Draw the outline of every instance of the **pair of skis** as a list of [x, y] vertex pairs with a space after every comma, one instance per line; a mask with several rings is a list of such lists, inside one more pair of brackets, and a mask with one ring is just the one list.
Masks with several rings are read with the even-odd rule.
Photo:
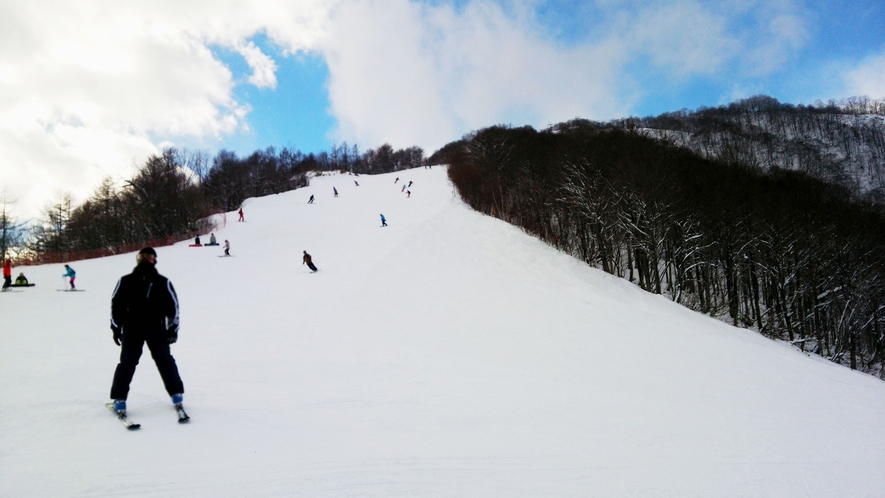
[[[135, 430], [140, 429], [141, 425], [131, 420], [125, 412], [120, 413], [115, 410], [113, 403], [107, 403], [105, 406], [114, 413], [124, 426], [129, 430]], [[181, 403], [173, 405], [177, 413], [179, 423], [187, 423], [190, 419], [190, 418], [185, 411]]]

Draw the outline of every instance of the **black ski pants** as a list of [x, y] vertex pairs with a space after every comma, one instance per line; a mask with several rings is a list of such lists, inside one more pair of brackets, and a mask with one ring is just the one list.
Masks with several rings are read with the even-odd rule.
[[120, 361], [116, 368], [110, 395], [111, 399], [127, 399], [130, 385], [143, 350], [143, 346], [146, 342], [160, 374], [166, 390], [169, 395], [184, 393], [184, 388], [174, 359], [171, 354], [169, 345], [163, 329], [156, 329], [151, 331], [131, 330], [124, 329], [122, 339]]

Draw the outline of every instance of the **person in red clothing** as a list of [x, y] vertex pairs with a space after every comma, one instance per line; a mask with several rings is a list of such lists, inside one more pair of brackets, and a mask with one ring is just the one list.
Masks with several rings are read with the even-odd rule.
[[242, 208], [241, 208], [238, 213], [239, 215], [239, 220], [237, 221], [244, 221], [244, 214]]
[[3, 266], [3, 272], [4, 282], [2, 286], [3, 290], [7, 290], [12, 284], [11, 277], [11, 260], [7, 258]]

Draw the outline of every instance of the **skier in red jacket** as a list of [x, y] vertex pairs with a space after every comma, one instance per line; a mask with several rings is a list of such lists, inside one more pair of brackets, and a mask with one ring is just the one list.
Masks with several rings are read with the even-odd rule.
[[11, 277], [11, 260], [7, 258], [3, 266], [3, 272], [4, 282], [2, 288], [5, 292], [12, 284]]

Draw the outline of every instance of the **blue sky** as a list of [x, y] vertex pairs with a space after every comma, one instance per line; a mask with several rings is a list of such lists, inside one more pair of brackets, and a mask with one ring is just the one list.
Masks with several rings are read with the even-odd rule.
[[[608, 119], [630, 115], [647, 116], [680, 109], [727, 104], [733, 100], [757, 94], [771, 95], [784, 102], [811, 104], [817, 99], [842, 98], [849, 96], [836, 73], [847, 64], [882, 54], [885, 47], [885, 4], [877, 2], [838, 2], [811, 1], [796, 4], [792, 12], [802, 19], [806, 31], [804, 41], [775, 68], [760, 74], [741, 74], [741, 60], [737, 59], [713, 72], [698, 74], [685, 74], [657, 65], [647, 56], [638, 55], [625, 69], [626, 84], [642, 94], [622, 108], [624, 113], [589, 116], [598, 119]], [[298, 148], [306, 152], [325, 150], [333, 143], [347, 138], [335, 136], [336, 120], [331, 111], [327, 87], [331, 73], [323, 57], [316, 53], [285, 55], [279, 46], [262, 33], [250, 39], [278, 63], [277, 88], [257, 89], [245, 82], [251, 70], [240, 55], [230, 49], [216, 48], [215, 53], [233, 72], [236, 83], [234, 94], [238, 101], [249, 103], [249, 130], [224, 138], [224, 146], [243, 154], [269, 146]], [[527, 5], [503, 1], [495, 2], [506, 15], [516, 18], [526, 14], [519, 9], [530, 10], [536, 33], [566, 51], [609, 35], [609, 26], [618, 22], [617, 17], [640, 17], [645, 4], [621, 2], [598, 3], [572, 0], [537, 2]], [[729, 35], [753, 37], [769, 19], [759, 18], [754, 5], [748, 11], [729, 20]], [[462, 0], [457, 2], [431, 1], [422, 3], [433, 7], [448, 6], [461, 13], [471, 2]], [[533, 113], [513, 108], [506, 117], [531, 120]], [[544, 123], [515, 121], [514, 125], [529, 124], [542, 127]], [[448, 138], [454, 140], [460, 137], [455, 134]]]
[[215, 47], [214, 54], [231, 69], [235, 79], [234, 96], [239, 102], [247, 102], [251, 108], [249, 115], [249, 129], [223, 139], [223, 147], [243, 155], [272, 146], [279, 149], [284, 147], [310, 152], [317, 152], [328, 149], [332, 142], [330, 131], [334, 125], [334, 119], [329, 112], [329, 102], [326, 87], [329, 77], [328, 69], [321, 57], [316, 54], [304, 53], [285, 57], [279, 47], [268, 41], [266, 36], [258, 35], [251, 40], [266, 53], [278, 61], [277, 89], [257, 88], [246, 81], [251, 71], [248, 65], [239, 54], [223, 47]]
[[543, 126], [576, 117], [602, 120], [719, 105], [761, 93], [797, 105], [861, 95], [885, 98], [885, 3], [879, 1], [766, 0], [606, 0], [584, 1], [496, 0], [270, 0], [263, 1], [157, 0], [147, 5], [100, 0], [11, 2], [0, 22], [0, 190], [15, 201], [19, 215], [30, 219], [62, 191], [71, 193], [76, 203], [87, 199], [104, 177], [121, 182], [149, 156], [170, 145], [213, 155], [223, 148], [244, 155], [269, 146], [319, 152], [344, 141], [365, 150], [388, 142], [396, 148], [422, 146], [427, 154], [475, 129], [496, 124]]

